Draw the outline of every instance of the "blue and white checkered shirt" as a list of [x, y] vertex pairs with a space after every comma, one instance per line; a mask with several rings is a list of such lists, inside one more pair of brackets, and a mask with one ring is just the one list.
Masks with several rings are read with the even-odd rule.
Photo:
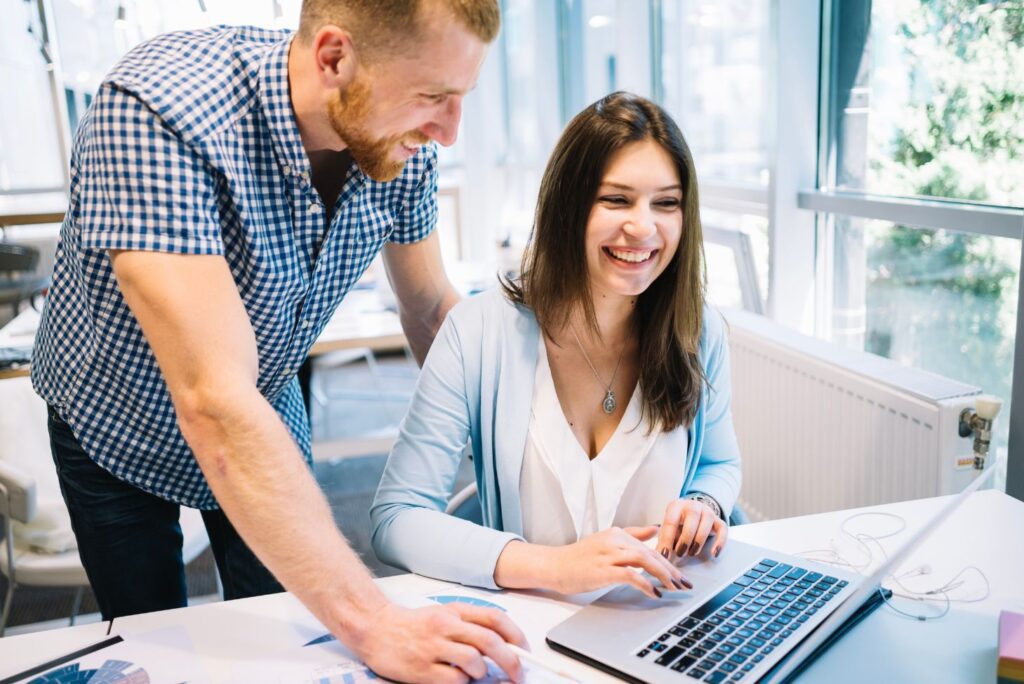
[[424, 146], [393, 182], [376, 183], [352, 164], [329, 225], [322, 201], [310, 182], [310, 169], [290, 103], [287, 65], [290, 33], [249, 28], [221, 27], [163, 35], [134, 49], [113, 70], [99, 90], [76, 135], [71, 167], [70, 204], [61, 232], [52, 284], [34, 352], [32, 378], [36, 390], [70, 425], [87, 454], [115, 476], [159, 497], [202, 509], [217, 508], [216, 501], [180, 431], [167, 386], [139, 326], [118, 288], [106, 250], [134, 250], [221, 255], [226, 259], [255, 332], [259, 358], [258, 389], [275, 408], [307, 459], [311, 459], [309, 428], [296, 374], [307, 353], [344, 296], [387, 242], [410, 243], [426, 238], [436, 224], [436, 147]]

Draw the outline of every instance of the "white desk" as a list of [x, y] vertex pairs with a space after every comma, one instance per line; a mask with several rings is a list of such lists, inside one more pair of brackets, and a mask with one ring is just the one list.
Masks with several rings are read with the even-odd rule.
[[[843, 638], [802, 676], [800, 681], [837, 684], [867, 680], [910, 682], [982, 682], [995, 680], [996, 621], [999, 609], [1024, 610], [1024, 585], [1021, 581], [1024, 555], [1024, 504], [999, 492], [987, 491], [973, 495], [911, 558], [904, 568], [930, 563], [932, 574], [904, 582], [917, 589], [941, 584], [969, 563], [983, 569], [991, 585], [991, 595], [981, 603], [955, 604], [949, 615], [936, 621], [922, 622], [901, 617], [883, 606]], [[208, 674], [220, 682], [228, 679], [238, 662], [281, 649], [281, 643], [316, 636], [318, 625], [296, 627], [309, 619], [304, 608], [289, 593], [116, 619], [110, 633], [127, 636], [173, 625], [184, 625]], [[409, 575], [377, 580], [388, 594], [396, 597], [432, 593], [461, 593], [488, 598], [504, 606], [528, 636], [535, 654], [584, 681], [598, 683], [618, 681], [552, 651], [545, 644], [544, 635], [555, 624], [579, 609], [581, 603], [541, 593], [503, 592], [492, 594]], [[792, 553], [825, 547], [838, 535], [838, 525], [855, 511], [844, 511], [736, 527], [732, 538]], [[63, 643], [43, 644], [42, 634], [0, 640], [0, 676], [12, 669], [6, 665], [11, 654], [19, 654], [19, 663], [35, 662], [25, 655], [30, 651], [43, 661], [65, 650]], [[858, 510], [885, 510], [905, 517], [908, 526], [901, 535], [884, 540], [883, 547], [891, 550], [943, 502], [940, 498]], [[899, 607], [915, 614], [930, 608], [897, 598]], [[889, 523], [861, 518], [857, 528], [864, 531], [868, 523], [880, 527]], [[976, 577], [965, 589], [975, 593], [983, 587]]]
[[15, 636], [0, 638], [0, 678], [19, 672], [103, 640], [106, 637], [110, 622], [99, 622]]

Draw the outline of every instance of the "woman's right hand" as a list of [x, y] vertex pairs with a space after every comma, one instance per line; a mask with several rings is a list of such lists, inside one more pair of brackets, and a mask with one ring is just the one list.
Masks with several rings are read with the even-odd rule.
[[658, 579], [663, 586], [674, 591], [693, 586], [673, 564], [643, 543], [657, 534], [658, 526], [619, 528], [615, 527], [587, 536], [575, 543], [560, 547], [549, 547], [550, 561], [548, 565], [551, 588], [565, 594], [586, 592], [618, 584], [630, 584], [651, 598], [661, 598], [661, 591], [635, 569], [641, 569]]

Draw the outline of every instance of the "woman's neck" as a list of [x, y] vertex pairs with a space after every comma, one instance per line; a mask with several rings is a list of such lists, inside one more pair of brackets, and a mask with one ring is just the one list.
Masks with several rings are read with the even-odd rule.
[[572, 318], [571, 324], [580, 336], [596, 345], [609, 345], [618, 348], [632, 336], [637, 297], [612, 296], [597, 292], [593, 294], [593, 307], [600, 337], [596, 337], [585, 322], [582, 309], [578, 310]]

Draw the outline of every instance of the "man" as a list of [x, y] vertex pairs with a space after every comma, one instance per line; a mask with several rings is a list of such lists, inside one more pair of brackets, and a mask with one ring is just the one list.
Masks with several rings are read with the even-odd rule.
[[33, 384], [50, 406], [49, 426], [53, 453], [83, 561], [105, 618], [185, 605], [178, 505], [201, 508], [228, 599], [288, 589], [380, 675], [404, 681], [457, 682], [484, 675], [486, 654], [518, 679], [521, 667], [506, 642], [523, 642], [523, 635], [499, 612], [463, 607], [407, 610], [388, 602], [338, 530], [310, 470], [309, 430], [295, 373], [341, 299], [381, 248], [400, 304], [403, 326], [420, 360], [456, 295], [443, 273], [436, 235], [436, 143], [454, 143], [464, 94], [474, 86], [487, 47], [499, 28], [496, 0], [305, 0], [296, 38], [280, 32], [224, 27], [162, 36], [133, 50], [104, 81], [77, 137], [72, 163], [71, 196], [33, 365]]

